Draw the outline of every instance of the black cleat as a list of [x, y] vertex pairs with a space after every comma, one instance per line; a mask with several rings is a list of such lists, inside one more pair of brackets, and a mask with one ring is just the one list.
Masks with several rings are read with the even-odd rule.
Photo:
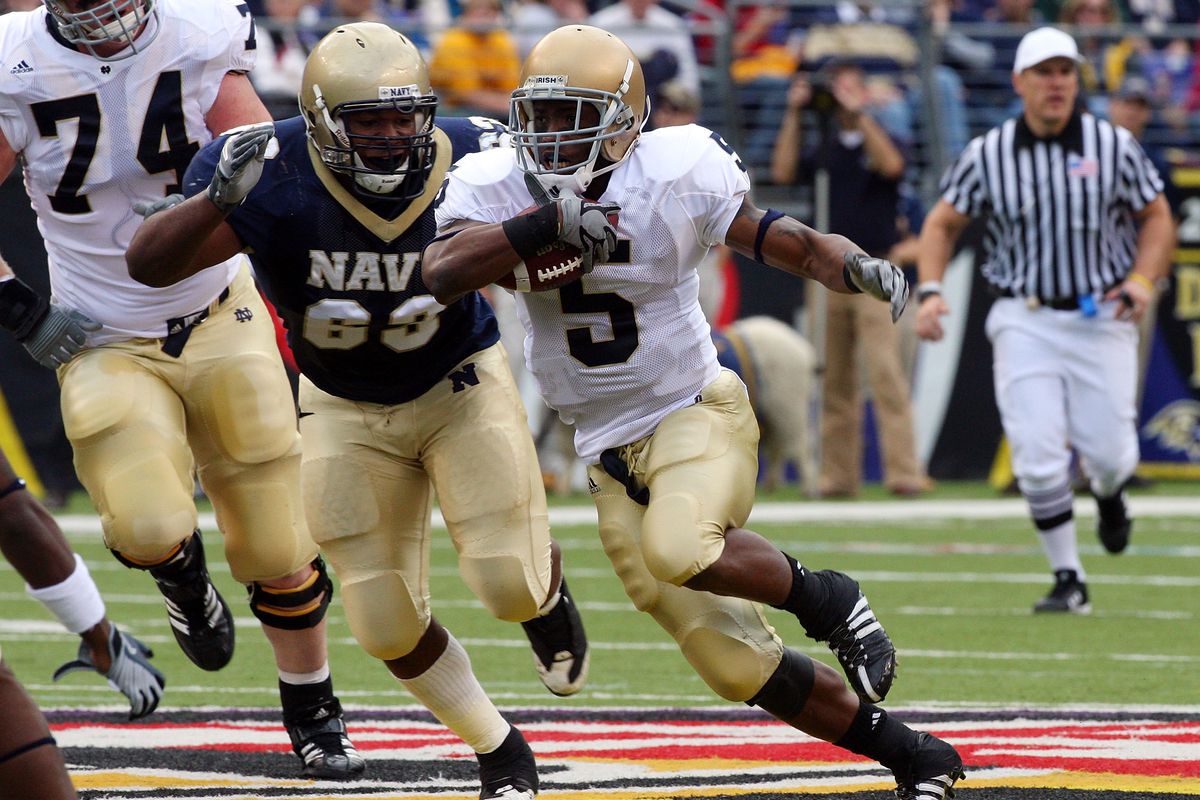
[[303, 763], [302, 773], [305, 777], [332, 779], [348, 779], [362, 774], [365, 769], [365, 760], [360, 756], [348, 737], [340, 703], [335, 697], [318, 705], [294, 711], [286, 709], [284, 723], [294, 751]]
[[521, 623], [533, 650], [535, 668], [543, 683], [552, 694], [559, 696], [570, 696], [581, 690], [585, 684], [588, 676], [589, 650], [586, 634], [576, 605], [563, 578], [560, 584], [560, 600], [547, 615]]
[[897, 775], [897, 786], [895, 793], [896, 800], [944, 800], [954, 797], [953, 785], [964, 776], [961, 758], [952, 746], [924, 731], [918, 734], [916, 750], [905, 776]]
[[490, 753], [477, 755], [481, 785], [480, 800], [531, 800], [537, 796], [539, 783], [535, 759], [531, 749], [518, 729], [513, 727], [500, 747]]
[[1097, 534], [1102, 545], [1110, 554], [1118, 554], [1124, 551], [1129, 543], [1132, 526], [1132, 520], [1128, 515], [1124, 492], [1120, 491], [1114, 496], [1107, 498], [1096, 497], [1098, 510]]
[[837, 618], [839, 623], [828, 636], [823, 639], [837, 658], [853, 689], [863, 702], [878, 703], [885, 699], [895, 678], [897, 661], [895, 647], [854, 580], [840, 573], [829, 571], [821, 571], [834, 580], [831, 584], [844, 598], [830, 599], [831, 607], [840, 608]]
[[1070, 613], [1083, 615], [1090, 614], [1092, 610], [1086, 584], [1078, 579], [1075, 570], [1064, 570], [1055, 571], [1055, 585], [1047, 596], [1036, 603], [1032, 610], [1036, 613]]
[[182, 651], [196, 666], [208, 671], [219, 671], [231, 661], [234, 648], [234, 627], [232, 613], [212, 582], [207, 569], [201, 538], [197, 530], [184, 544], [181, 553], [166, 564], [154, 567], [149, 570], [165, 600], [172, 631]]

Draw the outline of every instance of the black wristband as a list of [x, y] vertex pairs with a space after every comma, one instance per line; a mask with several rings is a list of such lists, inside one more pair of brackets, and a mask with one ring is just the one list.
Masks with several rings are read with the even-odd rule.
[[25, 340], [49, 312], [49, 302], [16, 277], [0, 283], [0, 326], [10, 330], [20, 342]]
[[862, 289], [859, 288], [853, 280], [848, 265], [843, 265], [843, 280], [845, 285], [850, 292], [855, 294], [862, 293]]
[[557, 242], [559, 238], [558, 204], [551, 203], [541, 207], [531, 213], [518, 215], [503, 222], [502, 228], [512, 248], [524, 261], [528, 261], [541, 250]]

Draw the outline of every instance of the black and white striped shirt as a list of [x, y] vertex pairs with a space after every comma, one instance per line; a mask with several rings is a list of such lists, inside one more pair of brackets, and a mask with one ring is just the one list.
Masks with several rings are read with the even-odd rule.
[[973, 140], [941, 179], [942, 197], [963, 215], [987, 217], [983, 274], [997, 294], [1052, 301], [1099, 293], [1119, 283], [1134, 265], [1137, 230], [1132, 216], [1161, 194], [1164, 184], [1145, 152], [1129, 132], [1087, 113], [1077, 113], [1060, 135], [1045, 139], [1035, 138], [1022, 117], [1009, 120]]

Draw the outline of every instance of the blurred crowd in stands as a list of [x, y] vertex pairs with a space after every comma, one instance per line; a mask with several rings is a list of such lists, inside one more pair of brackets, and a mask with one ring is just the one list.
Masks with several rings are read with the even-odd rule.
[[[521, 60], [541, 35], [563, 24], [582, 21], [616, 32], [640, 55], [654, 102], [662, 99], [662, 86], [698, 105], [700, 122], [718, 130], [737, 147], [759, 184], [771, 184], [771, 151], [788, 109], [788, 90], [794, 80], [820, 83], [822, 66], [831, 59], [854, 59], [867, 73], [870, 114], [910, 150], [911, 173], [924, 175], [923, 195], [929, 196], [940, 169], [974, 136], [1015, 112], [1009, 78], [1016, 42], [1031, 26], [1058, 23], [1076, 36], [1087, 59], [1081, 68], [1088, 109], [1103, 116], [1117, 95], [1146, 104], [1144, 143], [1157, 160], [1190, 158], [1200, 117], [1200, 0], [774, 0], [275, 0], [246, 0], [263, 28], [267, 45], [251, 78], [281, 117], [294, 113], [294, 99], [307, 50], [335, 23], [355, 19], [383, 21], [409, 34], [426, 53], [445, 115], [482, 114], [504, 119]], [[0, 0], [11, 11], [38, 7], [38, 0]]]

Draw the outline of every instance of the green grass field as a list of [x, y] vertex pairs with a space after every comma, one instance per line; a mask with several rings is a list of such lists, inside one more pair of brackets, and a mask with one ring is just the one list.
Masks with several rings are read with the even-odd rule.
[[[1104, 555], [1095, 539], [1091, 502], [1083, 504], [1078, 526], [1095, 612], [1089, 617], [1032, 616], [1029, 608], [1049, 587], [1050, 578], [1032, 526], [1022, 513], [998, 518], [947, 518], [946, 508], [921, 501], [890, 502], [875, 488], [860, 502], [823, 504], [827, 519], [751, 524], [811, 568], [837, 568], [857, 576], [900, 650], [900, 676], [888, 700], [891, 706], [969, 705], [978, 704], [1015, 706], [1143, 704], [1200, 705], [1200, 540], [1200, 510], [1188, 516], [1154, 516], [1156, 501], [1197, 494], [1195, 484], [1162, 484], [1134, 496], [1134, 545], [1121, 557]], [[490, 618], [458, 578], [446, 532], [435, 529], [433, 593], [435, 613], [467, 647], [482, 682], [500, 706], [691, 706], [719, 704], [652, 620], [633, 611], [600, 549], [593, 524], [556, 525], [554, 533], [567, 555], [567, 572], [593, 645], [591, 680], [582, 695], [562, 701], [546, 693], [535, 677], [521, 628]], [[107, 554], [97, 534], [81, 531], [78, 515], [92, 512], [76, 502], [64, 528], [96, 577], [113, 619], [152, 645], [169, 683], [163, 707], [206, 706], [276, 707], [275, 672], [268, 646], [246, 604], [244, 590], [229, 578], [213, 531], [205, 531], [214, 577], [237, 616], [237, 650], [232, 665], [218, 673], [203, 673], [184, 658], [173, 641], [160, 598], [148, 576], [124, 569]], [[0, 635], [4, 656], [43, 707], [118, 706], [121, 699], [97, 676], [73, 674], [56, 685], [49, 680], [55, 666], [73, 657], [78, 639], [62, 631], [42, 607], [25, 596], [20, 578], [6, 563], [0, 565]], [[330, 612], [331, 662], [339, 695], [347, 705], [412, 705], [413, 699], [352, 641], [337, 600]], [[795, 619], [772, 610], [769, 616], [786, 643], [833, 664], [827, 649], [803, 638]], [[997, 500], [995, 492], [979, 484], [942, 484], [929, 498], [935, 501]], [[799, 499], [793, 491], [760, 499], [760, 511], [812, 510], [818, 504], [772, 505]], [[586, 515], [587, 498], [554, 502], [554, 508]], [[868, 506], [876, 510], [879, 521], [839, 519]]]

